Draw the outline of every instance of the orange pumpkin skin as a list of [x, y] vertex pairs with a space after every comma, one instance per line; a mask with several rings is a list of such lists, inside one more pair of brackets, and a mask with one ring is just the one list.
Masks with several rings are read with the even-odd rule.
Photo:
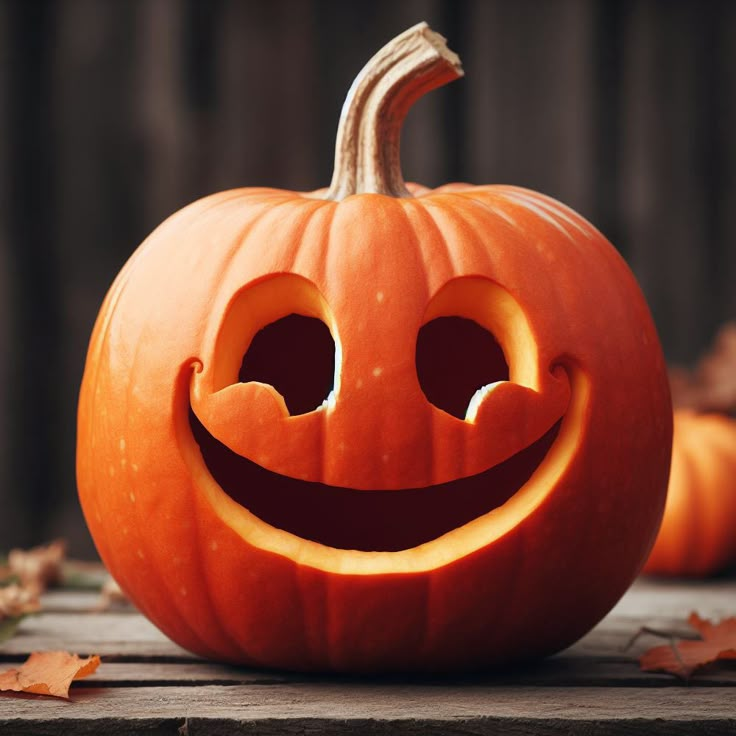
[[[470, 669], [552, 653], [581, 637], [612, 607], [639, 571], [651, 547], [662, 514], [670, 460], [671, 408], [665, 366], [649, 311], [630, 271], [606, 239], [577, 214], [548, 197], [515, 187], [454, 185], [409, 199], [362, 193], [336, 202], [270, 189], [244, 189], [213, 195], [191, 205], [164, 222], [132, 256], [105, 298], [92, 337], [80, 395], [77, 458], [79, 494], [88, 524], [105, 564], [137, 606], [175, 642], [206, 657], [258, 666], [351, 672]], [[393, 553], [334, 549], [264, 524], [221, 492], [204, 467], [187, 419], [189, 403], [223, 428], [228, 440], [273, 471], [375, 493], [434, 483], [482, 471], [499, 445], [496, 463], [545, 430], [555, 416], [564, 416], [560, 432], [544, 462], [519, 492], [499, 508], [418, 547]], [[331, 407], [285, 419], [269, 391], [242, 383], [229, 394], [222, 387], [237, 375], [227, 327], [243, 293], [287, 275], [300, 279], [326, 303], [342, 350], [340, 381]], [[512, 384], [490, 395], [472, 425], [432, 408], [419, 387], [414, 360], [417, 334], [435, 297], [460, 279], [502, 287], [530, 324], [527, 343], [513, 344], [518, 331], [512, 323], [504, 340], [512, 375], [524, 373], [534, 392]], [[529, 403], [529, 422], [522, 418], [526, 390], [538, 403]], [[526, 348], [537, 353], [520, 368]], [[298, 288], [286, 280], [284, 295]]]
[[681, 409], [674, 412], [674, 429], [672, 462], [668, 493], [663, 521], [653, 549], [644, 569], [646, 573], [676, 576], [706, 577], [717, 573], [736, 561], [736, 425], [735, 421], [723, 415], [698, 413], [690, 410]]

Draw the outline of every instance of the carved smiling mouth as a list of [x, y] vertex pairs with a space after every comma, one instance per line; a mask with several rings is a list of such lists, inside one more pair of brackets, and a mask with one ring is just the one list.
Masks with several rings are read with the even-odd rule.
[[264, 522], [302, 538], [335, 548], [368, 551], [400, 551], [431, 541], [503, 505], [529, 480], [547, 455], [559, 432], [563, 419], [558, 420], [540, 439], [505, 461], [479, 474], [432, 486], [385, 491], [358, 490], [296, 479], [273, 472], [236, 453], [213, 437], [189, 408], [189, 420], [193, 436], [200, 448], [205, 465], [215, 481], [228, 496]]
[[[525, 314], [511, 294], [490, 279], [473, 276], [453, 278], [431, 297], [416, 335], [413, 326], [393, 341], [399, 346], [415, 345], [414, 366], [388, 381], [381, 369], [366, 374], [383, 383], [372, 384], [376, 402], [402, 390], [427, 412], [436, 441], [436, 484], [422, 485], [432, 477], [413, 470], [410, 459], [392, 471], [395, 482], [374, 486], [379, 473], [364, 472], [370, 465], [355, 445], [347, 446], [340, 472], [323, 476], [319, 464], [309, 463], [323, 451], [320, 439], [325, 412], [350, 410], [350, 394], [339, 400], [341, 385], [357, 392], [363, 367], [375, 365], [375, 345], [369, 341], [346, 352], [328, 303], [314, 284], [296, 274], [281, 274], [242, 288], [233, 298], [217, 330], [210, 354], [182, 365], [182, 393], [188, 392], [188, 426], [184, 415], [182, 445], [193, 449], [194, 473], [202, 473], [201, 484], [222, 516], [238, 520], [240, 535], [272, 550], [301, 540], [337, 550], [364, 552], [397, 552], [414, 549], [465, 527], [487, 527], [488, 538], [517, 522], [541, 499], [547, 487], [534, 479], [563, 471], [561, 459], [570, 448], [563, 421], [571, 408], [571, 371], [564, 360], [546, 356], [541, 367], [536, 343]], [[482, 537], [475, 533], [466, 536], [470, 546]], [[387, 363], [397, 362], [393, 355], [383, 355]], [[405, 354], [404, 368], [412, 358]], [[309, 545], [299, 544], [303, 554]]]

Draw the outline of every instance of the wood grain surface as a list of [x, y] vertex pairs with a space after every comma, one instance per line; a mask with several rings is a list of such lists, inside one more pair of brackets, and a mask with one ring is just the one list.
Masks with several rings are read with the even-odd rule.
[[493, 687], [472, 685], [429, 687], [410, 685], [345, 684], [341, 683], [177, 687], [87, 688], [74, 692], [74, 703], [16, 700], [13, 716], [2, 722], [10, 733], [43, 733], [42, 728], [82, 732], [134, 733], [157, 728], [153, 733], [173, 733], [186, 724], [186, 733], [217, 734], [323, 733], [374, 734], [432, 733], [443, 734], [556, 733], [584, 734], [597, 733], [625, 734], [708, 733], [723, 735], [736, 728], [736, 689], [642, 689], [633, 696], [627, 688], [579, 688]]
[[0, 696], [0, 734], [265, 734], [588, 734], [736, 734], [736, 666], [726, 664], [707, 668], [686, 684], [670, 675], [640, 672], [636, 656], [662, 640], [649, 634], [641, 635], [631, 648], [626, 645], [642, 626], [687, 634], [686, 616], [693, 610], [714, 620], [733, 613], [736, 602], [736, 578], [697, 584], [638, 581], [616, 607], [594, 630], [566, 651], [542, 661], [502, 671], [440, 677], [395, 676], [363, 678], [247, 669], [203, 661], [173, 644], [131, 607], [92, 613], [99, 599], [91, 592], [56, 591], [45, 595], [46, 612], [25, 620], [15, 636], [0, 646], [0, 669], [25, 658], [33, 649], [62, 649], [103, 655], [103, 664], [94, 675], [73, 685], [70, 703], [35, 697]]

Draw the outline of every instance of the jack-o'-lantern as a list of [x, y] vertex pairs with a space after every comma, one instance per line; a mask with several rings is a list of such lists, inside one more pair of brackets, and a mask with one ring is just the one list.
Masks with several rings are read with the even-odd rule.
[[79, 404], [78, 481], [82, 505], [101, 556], [125, 592], [171, 639], [207, 657], [262, 666], [334, 671], [441, 670], [487, 666], [560, 650], [588, 630], [616, 602], [638, 571], [652, 544], [664, 503], [671, 438], [671, 407], [663, 358], [647, 307], [631, 273], [605, 238], [580, 216], [550, 198], [517, 187], [451, 185], [432, 191], [404, 185], [399, 167], [399, 128], [409, 107], [421, 94], [462, 74], [458, 58], [422, 23], [399, 36], [372, 59], [353, 85], [340, 121], [334, 179], [330, 189], [307, 194], [252, 188], [217, 194], [188, 206], [161, 225], [137, 250], [116, 280], [103, 304], [91, 341]]

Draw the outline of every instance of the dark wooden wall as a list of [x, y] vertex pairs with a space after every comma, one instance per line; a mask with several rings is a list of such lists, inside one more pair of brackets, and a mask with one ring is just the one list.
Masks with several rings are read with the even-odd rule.
[[192, 199], [216, 190], [248, 184], [311, 189], [329, 182], [334, 132], [342, 100], [355, 73], [387, 39], [423, 18], [444, 34], [463, 59], [467, 77], [421, 101], [410, 115], [402, 141], [405, 176], [433, 185], [449, 180], [516, 183], [545, 191], [580, 210], [609, 236], [633, 267], [651, 304], [669, 360], [691, 362], [721, 322], [736, 313], [736, 2], [697, 0], [383, 0], [365, 3], [320, 0], [8, 0], [0, 2], [0, 345], [0, 549], [62, 535], [72, 538], [73, 553], [92, 553], [76, 502], [74, 475], [75, 404], [89, 331], [105, 290], [131, 251], [160, 220]]

